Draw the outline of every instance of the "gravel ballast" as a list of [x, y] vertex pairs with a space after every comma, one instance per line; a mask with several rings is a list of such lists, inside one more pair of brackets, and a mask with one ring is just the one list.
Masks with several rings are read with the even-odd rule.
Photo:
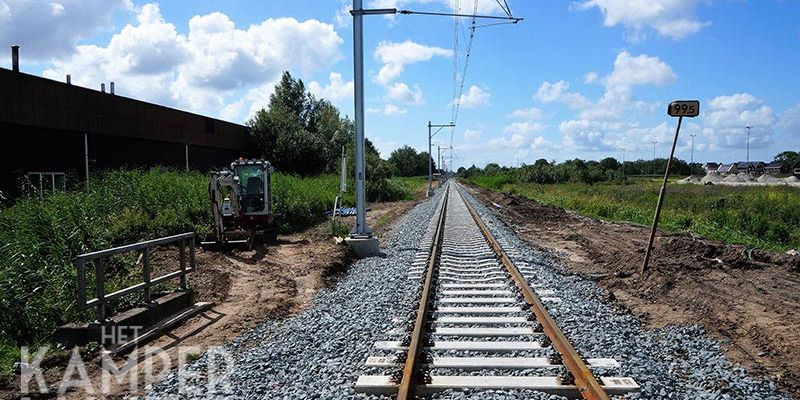
[[[231, 356], [233, 369], [209, 386], [207, 382], [208, 371], [219, 358], [209, 353], [169, 376], [152, 390], [147, 398], [315, 399], [378, 398], [355, 393], [353, 388], [359, 376], [369, 370], [363, 366], [367, 357], [376, 354], [372, 343], [392, 338], [387, 332], [404, 327], [419, 281], [406, 279], [406, 273], [413, 260], [443, 191], [438, 190], [434, 198], [415, 207], [385, 236], [389, 239], [382, 243], [383, 256], [359, 260], [352, 265], [334, 287], [320, 290], [309, 308], [296, 316], [282, 321], [268, 320], [256, 329], [225, 346], [224, 351]], [[583, 357], [613, 357], [623, 366], [612, 375], [633, 377], [642, 387], [641, 392], [626, 394], [625, 399], [791, 399], [776, 389], [772, 383], [749, 377], [744, 369], [733, 367], [726, 359], [718, 343], [709, 339], [699, 327], [672, 327], [646, 331], [636, 318], [609, 301], [607, 292], [591, 281], [569, 273], [546, 254], [531, 248], [522, 241], [489, 210], [464, 191], [468, 200], [482, 216], [487, 225], [516, 263], [527, 263], [536, 273], [525, 277], [556, 291], [563, 302], [546, 305]], [[440, 399], [561, 399], [561, 397], [526, 391], [446, 391], [430, 397]]]
[[179, 385], [180, 381], [197, 383], [194, 389], [201, 398], [272, 399], [352, 398], [356, 395], [353, 388], [375, 341], [386, 340], [388, 331], [402, 327], [394, 318], [404, 316], [411, 307], [414, 288], [420, 284], [406, 279], [406, 272], [428, 227], [430, 219], [441, 196], [438, 190], [432, 200], [417, 205], [388, 232], [386, 241], [380, 244], [383, 256], [364, 259], [353, 263], [333, 288], [320, 290], [309, 308], [296, 316], [282, 321], [266, 321], [262, 326], [226, 345], [224, 349], [232, 355], [234, 370], [219, 380], [211, 392], [207, 392], [206, 372], [215, 358], [207, 353], [177, 373], [171, 374], [148, 395], [148, 399], [181, 398], [194, 398], [191, 383]]
[[708, 338], [699, 326], [678, 326], [646, 331], [636, 318], [608, 300], [608, 293], [593, 282], [571, 273], [540, 251], [533, 249], [517, 237], [492, 211], [475, 200], [473, 196], [467, 195], [468, 199], [482, 217], [492, 233], [506, 250], [514, 248], [521, 256], [511, 258], [515, 263], [526, 262], [536, 270], [536, 276], [526, 276], [531, 282], [538, 281], [553, 289], [564, 302], [548, 305], [549, 311], [583, 357], [614, 357], [621, 365], [618, 375], [633, 377], [642, 388], [640, 392], [624, 395], [628, 399], [791, 399], [791, 397], [778, 391], [773, 383], [749, 376], [746, 370], [733, 366], [726, 358], [718, 342]]

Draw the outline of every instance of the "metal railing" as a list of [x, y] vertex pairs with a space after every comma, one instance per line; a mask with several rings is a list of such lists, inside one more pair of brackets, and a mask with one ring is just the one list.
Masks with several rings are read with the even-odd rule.
[[[108, 301], [139, 291], [143, 291], [143, 303], [147, 305], [151, 304], [151, 287], [174, 278], [180, 278], [180, 290], [188, 290], [186, 274], [196, 269], [195, 252], [195, 233], [189, 232], [181, 234], [94, 252], [83, 254], [76, 258], [76, 263], [78, 270], [77, 301], [78, 307], [82, 310], [95, 306], [97, 310], [97, 322], [106, 322], [106, 308]], [[142, 263], [143, 267], [142, 282], [132, 286], [111, 293], [105, 294], [104, 260], [112, 255], [142, 250]], [[150, 262], [149, 257], [153, 247], [169, 244], [175, 242], [179, 243], [179, 270], [156, 278], [151, 278]], [[86, 301], [86, 265], [90, 262], [94, 264], [95, 274], [95, 298]], [[188, 243], [189, 251], [189, 268], [187, 268], [186, 249]]]

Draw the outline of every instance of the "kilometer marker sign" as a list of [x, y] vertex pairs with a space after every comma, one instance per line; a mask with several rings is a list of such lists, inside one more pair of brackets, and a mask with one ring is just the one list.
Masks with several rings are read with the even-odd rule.
[[668, 107], [667, 114], [672, 117], [677, 117], [679, 118], [677, 127], [669, 158], [667, 164], [663, 181], [660, 191], [652, 227], [645, 255], [644, 261], [640, 270], [641, 275], [647, 268], [650, 258], [661, 210], [663, 203], [671, 165], [675, 150], [683, 118], [686, 117], [692, 118], [698, 116], [700, 111], [700, 102], [697, 100], [680, 100], [671, 102]]
[[688, 101], [674, 101], [669, 104], [668, 109], [668, 115], [672, 117], [696, 117], [699, 115], [700, 107], [700, 102], [697, 100], [690, 100]]

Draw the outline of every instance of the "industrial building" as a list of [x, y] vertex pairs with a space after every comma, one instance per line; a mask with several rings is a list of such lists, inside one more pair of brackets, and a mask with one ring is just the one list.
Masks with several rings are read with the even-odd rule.
[[100, 170], [125, 166], [131, 167], [164, 166], [195, 169], [205, 171], [214, 166], [224, 166], [240, 156], [247, 156], [249, 132], [245, 126], [116, 95], [111, 82], [108, 91], [88, 89], [70, 84], [68, 76], [61, 82], [19, 72], [18, 48], [13, 48], [12, 70], [0, 68], [0, 133], [2, 137], [0, 191], [8, 197], [18, 194], [22, 180], [29, 177], [35, 186], [42, 184], [46, 187], [63, 187], [65, 181], [74, 182], [83, 180]]

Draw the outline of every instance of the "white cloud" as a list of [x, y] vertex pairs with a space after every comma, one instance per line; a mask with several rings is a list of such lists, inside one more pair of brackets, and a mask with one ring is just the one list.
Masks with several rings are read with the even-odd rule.
[[702, 121], [702, 133], [704, 141], [708, 143], [711, 150], [716, 150], [724, 148], [744, 148], [747, 141], [747, 133], [746, 126], [751, 126], [750, 148], [765, 147], [773, 142], [772, 137], [773, 131], [779, 120], [775, 112], [761, 100], [748, 93], [739, 93], [733, 95], [719, 96], [707, 102], [706, 110], [701, 110], [703, 116]]
[[536, 132], [542, 132], [547, 126], [537, 122], [515, 122], [505, 127], [503, 132], [510, 136], [506, 136], [493, 138], [488, 141], [488, 145], [493, 148], [515, 148], [517, 149], [528, 146], [529, 140], [529, 135]]
[[428, 46], [416, 43], [410, 40], [406, 40], [405, 42], [397, 43], [385, 41], [381, 41], [375, 51], [375, 58], [383, 64], [375, 79], [379, 84], [386, 85], [398, 78], [403, 71], [406, 65], [429, 60], [435, 56], [452, 57], [452, 50], [436, 47]]
[[62, 4], [53, 2], [54, 3], [50, 3], [51, 16], [58, 17], [65, 13], [65, 8]]
[[334, 17], [334, 21], [338, 27], [343, 28], [350, 27], [352, 24], [352, 15], [349, 13], [352, 8], [352, 3], [344, 2], [340, 8], [337, 11]]
[[329, 83], [325, 86], [315, 81], [310, 82], [308, 85], [308, 89], [318, 98], [324, 98], [333, 101], [339, 101], [353, 98], [354, 90], [354, 82], [350, 81], [344, 82], [341, 73], [331, 72], [329, 76]]
[[536, 107], [533, 107], [525, 109], [519, 109], [512, 112], [509, 116], [515, 118], [525, 119], [530, 120], [539, 120], [543, 118], [544, 114], [542, 110]]
[[390, 86], [387, 91], [387, 99], [409, 105], [418, 106], [423, 105], [424, 103], [423, 95], [421, 89], [415, 85], [413, 91], [406, 83], [397, 82]]
[[572, 108], [579, 108], [577, 109], [588, 107], [591, 103], [586, 97], [576, 92], [568, 92], [569, 84], [563, 80], [555, 83], [551, 83], [546, 81], [538, 88], [537, 92], [534, 96], [534, 98], [544, 103], [552, 103], [556, 102], [563, 103]]
[[563, 136], [563, 145], [568, 148], [586, 151], [597, 151], [610, 149], [611, 147], [606, 140], [606, 133], [609, 125], [599, 122], [582, 119], [572, 120], [564, 121], [559, 124], [559, 130]]
[[[636, 122], [627, 122], [632, 114], [639, 115], [657, 110], [653, 104], [636, 99], [633, 94], [635, 87], [649, 85], [664, 85], [674, 82], [677, 77], [670, 66], [657, 57], [642, 55], [635, 56], [626, 51], [622, 51], [615, 57], [613, 70], [602, 78], [594, 70], [584, 76], [584, 83], [601, 83], [604, 87], [604, 92], [598, 100], [593, 101], [579, 93], [570, 91], [568, 82], [543, 82], [533, 97], [543, 103], [560, 103], [578, 111], [576, 116], [560, 123], [559, 128], [562, 138], [559, 148], [582, 151], [603, 151], [627, 146], [633, 149], [645, 137], [669, 137], [668, 129], [664, 129], [666, 125], [653, 128], [640, 128]], [[537, 145], [544, 148], [545, 142]]]
[[[190, 18], [188, 35], [178, 34], [175, 25], [164, 20], [157, 4], [146, 4], [138, 10], [136, 25], [128, 25], [111, 37], [107, 46], [89, 45], [78, 46], [74, 56], [54, 62], [54, 67], [44, 71], [46, 77], [61, 80], [66, 73], [72, 74], [74, 84], [97, 88], [100, 82], [115, 81], [118, 94], [208, 114], [224, 114], [226, 118], [235, 118], [234, 111], [248, 109], [247, 102], [251, 112], [260, 108], [269, 99], [256, 97], [273, 89], [264, 87], [266, 83], [273, 85], [283, 70], [290, 70], [305, 74], [328, 68], [342, 57], [340, 47], [343, 41], [336, 33], [332, 25], [313, 20], [300, 22], [292, 18], [269, 19], [249, 26], [246, 30], [238, 29], [226, 15], [218, 12]], [[238, 90], [248, 90], [245, 98], [236, 100], [243, 104], [225, 104]], [[326, 89], [339, 93], [345, 91], [346, 83], [333, 82]]]
[[786, 133], [795, 137], [800, 137], [800, 102], [794, 106], [783, 112], [780, 117], [780, 128]]
[[657, 57], [645, 55], [633, 56], [625, 50], [617, 55], [612, 73], [603, 78], [603, 82], [608, 90], [612, 91], [630, 90], [631, 87], [637, 85], [646, 85], [650, 84], [661, 85], [674, 82], [677, 78], [671, 67]]
[[387, 116], [403, 115], [408, 111], [392, 104], [387, 104], [384, 108], [383, 113]]
[[393, 151], [401, 147], [401, 145], [395, 141], [387, 140], [382, 137], [369, 134], [368, 137], [373, 144], [379, 152], [382, 158], [387, 159]]
[[367, 113], [373, 114], [377, 114], [385, 116], [396, 116], [406, 114], [407, 110], [399, 107], [393, 104], [387, 104], [382, 108], [367, 108]]
[[554, 144], [542, 136], [538, 136], [533, 140], [531, 141], [530, 146], [531, 149], [540, 151], [549, 150], [555, 150], [559, 148], [559, 146]]
[[467, 93], [463, 93], [458, 100], [461, 107], [466, 108], [474, 108], [480, 106], [489, 104], [489, 100], [491, 96], [489, 92], [475, 85], [471, 85], [467, 91]]
[[47, 0], [1, 0], [0, 5], [0, 43], [21, 45], [21, 60], [30, 60], [41, 61], [66, 57], [74, 53], [75, 44], [78, 40], [92, 37], [99, 32], [110, 29], [113, 23], [112, 17], [116, 11], [129, 10], [133, 7], [128, 0], [59, 0], [55, 2]]
[[690, 36], [711, 23], [709, 22], [701, 22], [696, 15], [696, 9], [703, 0], [586, 0], [577, 4], [577, 10], [584, 10], [598, 8], [604, 15], [604, 23], [608, 28], [621, 24], [627, 28], [626, 35], [629, 41], [636, 42], [642, 41], [646, 36], [646, 29], [652, 29], [660, 35], [674, 39], [680, 39]]
[[544, 124], [536, 122], [516, 122], [509, 125], [504, 128], [504, 132], [507, 133], [527, 135], [532, 133], [537, 132], [543, 131], [546, 127]]
[[527, 142], [526, 136], [521, 134], [514, 134], [509, 137], [501, 137], [493, 138], [489, 140], [488, 145], [493, 148], [520, 148], [525, 146]]
[[464, 139], [468, 141], [475, 141], [480, 140], [481, 136], [481, 132], [476, 130], [466, 129], [464, 132]]

